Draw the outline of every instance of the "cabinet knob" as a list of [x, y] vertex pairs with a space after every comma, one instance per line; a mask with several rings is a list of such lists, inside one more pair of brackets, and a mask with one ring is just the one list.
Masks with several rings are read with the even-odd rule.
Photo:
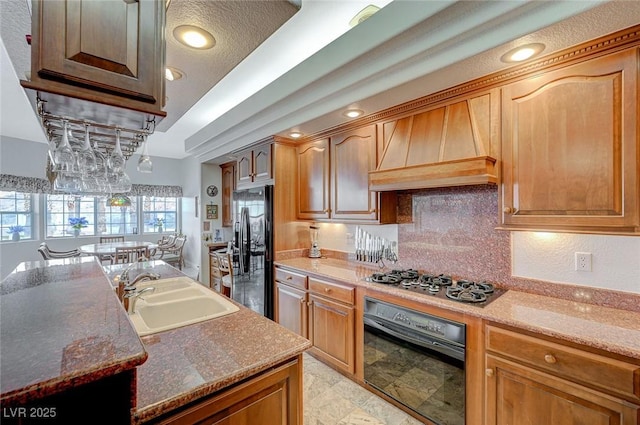
[[304, 299], [300, 299], [300, 303], [303, 304], [305, 304], [305, 300]]
[[504, 207], [503, 210], [504, 213], [507, 214], [513, 214], [515, 211], [515, 209], [511, 207]]
[[552, 354], [546, 354], [544, 357], [545, 362], [549, 364], [554, 364], [558, 361], [557, 360]]
[[292, 276], [287, 276], [286, 280], [292, 280]]
[[331, 292], [331, 288], [324, 288], [325, 293], [329, 293]]
[[486, 376], [489, 377], [493, 377], [494, 373], [494, 370], [490, 368], [487, 368], [485, 371]]

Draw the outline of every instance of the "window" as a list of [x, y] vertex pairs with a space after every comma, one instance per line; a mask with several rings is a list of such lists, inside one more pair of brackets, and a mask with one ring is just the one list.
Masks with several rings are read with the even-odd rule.
[[105, 198], [93, 197], [86, 197], [59, 194], [61, 195], [46, 195], [46, 219], [45, 234], [46, 238], [72, 237], [76, 234], [69, 222], [69, 218], [86, 218], [87, 226], [80, 229], [79, 235], [86, 236], [115, 235], [130, 235], [140, 233], [140, 227], [146, 233], [152, 233], [175, 232], [178, 228], [178, 207], [180, 198], [174, 197], [131, 197], [131, 207], [112, 207], [107, 205]]
[[87, 221], [87, 226], [80, 229], [79, 235], [91, 236], [96, 234], [95, 227], [95, 197], [89, 197], [70, 195], [46, 195], [46, 229], [45, 233], [47, 238], [51, 238], [71, 236], [75, 236], [74, 228], [69, 224], [69, 218], [79, 218], [84, 217]]
[[152, 197], [144, 196], [142, 199], [142, 210], [144, 223], [143, 231], [148, 233], [176, 232], [178, 220], [178, 204], [179, 198], [175, 197]]
[[21, 239], [34, 239], [33, 230], [33, 197], [30, 193], [26, 193], [11, 191], [0, 191], [0, 240], [12, 240], [14, 235], [10, 232], [10, 228], [17, 226], [23, 227], [19, 233]]
[[138, 234], [138, 211], [137, 207], [138, 203], [136, 197], [131, 197], [131, 207], [115, 207], [107, 206], [106, 199], [96, 198], [97, 206], [97, 235], [113, 235]]

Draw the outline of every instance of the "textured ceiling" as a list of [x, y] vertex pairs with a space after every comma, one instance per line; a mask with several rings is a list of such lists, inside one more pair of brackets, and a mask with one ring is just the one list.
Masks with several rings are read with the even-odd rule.
[[[277, 1], [171, 0], [170, 6], [167, 12], [166, 39], [166, 53], [167, 65], [177, 68], [186, 74], [181, 80], [167, 81], [166, 87], [167, 101], [165, 109], [167, 116], [157, 127], [157, 131], [165, 131], [179, 119], [188, 109], [285, 22], [298, 11], [298, 7], [287, 1]], [[196, 25], [210, 32], [217, 41], [213, 49], [201, 50], [189, 48], [177, 42], [172, 33], [175, 27], [186, 24]]]

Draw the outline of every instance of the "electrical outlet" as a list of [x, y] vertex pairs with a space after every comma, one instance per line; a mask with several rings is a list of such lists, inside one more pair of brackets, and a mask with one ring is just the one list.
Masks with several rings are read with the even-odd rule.
[[587, 252], [575, 252], [575, 271], [585, 271], [592, 272], [592, 254]]

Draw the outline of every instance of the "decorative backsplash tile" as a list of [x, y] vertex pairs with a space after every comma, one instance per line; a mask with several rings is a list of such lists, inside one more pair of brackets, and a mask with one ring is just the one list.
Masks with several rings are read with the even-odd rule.
[[[509, 231], [494, 229], [498, 224], [498, 187], [483, 185], [423, 190], [401, 195], [399, 203], [399, 210], [402, 220], [398, 227], [399, 262], [395, 267], [419, 269], [426, 272], [451, 274], [455, 279], [486, 280], [507, 288], [572, 300], [583, 303], [589, 303], [635, 311], [640, 311], [640, 295], [580, 285], [557, 283], [525, 278], [513, 277], [511, 269], [511, 240]], [[410, 205], [406, 198], [412, 198]], [[409, 204], [413, 211], [407, 211]]]

